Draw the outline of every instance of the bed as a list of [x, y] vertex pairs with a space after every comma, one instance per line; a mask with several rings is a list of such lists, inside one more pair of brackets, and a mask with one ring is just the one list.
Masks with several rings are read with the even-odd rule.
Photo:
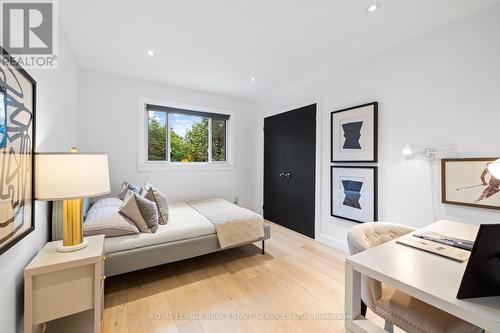
[[[264, 254], [264, 241], [270, 238], [270, 225], [265, 223], [260, 215], [229, 203], [221, 199], [211, 199], [201, 201], [172, 203], [169, 207], [169, 219], [167, 225], [160, 225], [154, 234], [143, 233], [105, 238], [104, 252], [106, 257], [105, 266], [106, 275], [111, 276], [186, 259], [256, 242], [262, 242], [262, 253]], [[231, 225], [231, 216], [244, 216], [253, 218], [262, 219], [263, 232], [257, 237], [244, 239], [243, 243], [239, 242], [226, 242], [221, 236], [221, 220], [223, 228]], [[106, 198], [98, 201], [92, 206], [87, 215], [86, 219], [122, 218], [117, 211], [122, 201], [117, 198]]]

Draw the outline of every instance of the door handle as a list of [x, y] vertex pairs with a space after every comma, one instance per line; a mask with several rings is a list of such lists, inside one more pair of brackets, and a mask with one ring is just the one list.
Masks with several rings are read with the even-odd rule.
[[285, 178], [290, 179], [291, 178], [291, 174], [290, 173], [286, 173], [284, 176]]

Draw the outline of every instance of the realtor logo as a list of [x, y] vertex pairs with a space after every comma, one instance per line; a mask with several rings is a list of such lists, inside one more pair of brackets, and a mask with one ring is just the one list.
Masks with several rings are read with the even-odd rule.
[[57, 17], [55, 11], [55, 0], [28, 1], [0, 0], [2, 13], [1, 35], [3, 48], [12, 55], [17, 62], [22, 66], [32, 67], [55, 68], [55, 63], [57, 59], [56, 52]]

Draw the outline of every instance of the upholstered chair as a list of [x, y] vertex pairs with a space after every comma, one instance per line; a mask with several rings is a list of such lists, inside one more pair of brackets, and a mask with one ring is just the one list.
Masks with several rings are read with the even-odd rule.
[[[419, 300], [403, 293], [370, 277], [362, 276], [361, 286], [362, 308], [363, 315], [366, 315], [366, 307], [384, 319], [386, 323], [385, 330], [389, 332], [393, 331], [393, 324], [410, 333], [480, 333], [484, 330]], [[356, 225], [350, 230], [347, 236], [348, 244], [351, 256], [414, 231], [411, 227], [389, 223], [375, 222]]]

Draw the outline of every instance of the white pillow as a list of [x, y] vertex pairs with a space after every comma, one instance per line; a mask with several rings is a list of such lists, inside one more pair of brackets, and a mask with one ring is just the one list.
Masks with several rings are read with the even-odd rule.
[[83, 226], [85, 236], [89, 236], [103, 234], [107, 237], [113, 237], [133, 234], [137, 234], [140, 232], [136, 225], [122, 216], [118, 212], [119, 207], [113, 206], [111, 207], [94, 207], [87, 213], [84, 225]]

